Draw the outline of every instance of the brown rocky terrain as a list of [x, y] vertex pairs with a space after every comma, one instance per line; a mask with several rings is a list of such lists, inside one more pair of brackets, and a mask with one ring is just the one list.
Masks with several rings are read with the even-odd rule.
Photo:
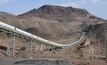
[[[37, 57], [37, 54], [39, 54], [39, 57], [44, 58], [45, 58], [47, 54], [49, 56], [46, 58], [51, 58], [53, 56], [58, 58], [71, 59], [73, 58], [78, 59], [88, 59], [90, 63], [91, 58], [92, 59], [96, 59], [100, 60], [105, 59], [105, 35], [106, 33], [104, 29], [105, 29], [105, 24], [107, 21], [93, 15], [86, 10], [85, 9], [81, 9], [70, 7], [55, 6], [51, 5], [45, 5], [41, 7], [40, 8], [31, 10], [27, 12], [16, 16], [16, 15], [11, 14], [3, 12], [0, 12], [0, 21], [2, 21], [6, 23], [17, 27], [23, 30], [27, 31], [31, 33], [39, 36], [52, 41], [60, 43], [69, 43], [73, 42], [79, 38], [81, 33], [81, 29], [80, 24], [81, 26], [82, 22], [86, 22], [86, 24], [91, 25], [91, 27], [90, 31], [88, 31], [87, 35], [87, 39], [85, 41], [81, 46], [77, 48], [72, 50], [71, 49], [67, 50], [64, 54], [61, 50], [59, 53], [59, 51], [54, 54], [49, 52], [40, 52], [36, 54], [37, 53], [28, 53], [20, 51], [20, 53], [16, 56], [27, 57], [31, 56]], [[0, 46], [2, 46], [7, 47], [8, 43], [10, 43], [12, 42], [9, 42], [10, 38], [7, 37], [4, 33], [0, 33]], [[16, 45], [19, 50], [24, 46], [25, 41], [23, 39], [17, 38], [17, 42], [16, 40], [17, 45]], [[0, 55], [3, 56], [3, 54], [2, 52], [5, 52], [2, 50]], [[6, 40], [8, 41], [4, 41], [5, 40]]]

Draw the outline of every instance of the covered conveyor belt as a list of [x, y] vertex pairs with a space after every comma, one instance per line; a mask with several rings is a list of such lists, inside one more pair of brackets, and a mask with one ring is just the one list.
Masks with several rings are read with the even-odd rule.
[[72, 43], [68, 44], [61, 44], [50, 41], [35, 35], [22, 30], [13, 26], [7, 24], [0, 21], [0, 29], [2, 29], [15, 34], [21, 36], [19, 35], [23, 35], [23, 37], [26, 37], [31, 39], [36, 40], [43, 42], [45, 43], [43, 44], [47, 44], [52, 45], [58, 47], [71, 47], [81, 44], [84, 40], [85, 32], [83, 32], [80, 38], [76, 41]]

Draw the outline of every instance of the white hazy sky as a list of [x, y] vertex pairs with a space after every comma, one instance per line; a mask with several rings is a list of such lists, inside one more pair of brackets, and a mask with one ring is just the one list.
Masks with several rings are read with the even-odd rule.
[[0, 11], [7, 12], [18, 15], [19, 14], [26, 12], [34, 8], [39, 8], [40, 6], [47, 5], [57, 5], [66, 6], [70, 6], [78, 8], [82, 8], [88, 10], [91, 14], [95, 15], [104, 19], [107, 19], [107, 6], [106, 8], [107, 4], [107, 0], [0, 0]]

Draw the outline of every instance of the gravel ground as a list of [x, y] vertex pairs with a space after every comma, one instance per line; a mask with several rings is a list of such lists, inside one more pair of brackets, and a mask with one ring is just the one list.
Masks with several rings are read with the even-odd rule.
[[73, 65], [67, 61], [63, 60], [51, 59], [27, 59], [19, 58], [15, 59], [9, 58], [4, 58], [6, 59], [1, 59], [0, 61], [0, 65]]

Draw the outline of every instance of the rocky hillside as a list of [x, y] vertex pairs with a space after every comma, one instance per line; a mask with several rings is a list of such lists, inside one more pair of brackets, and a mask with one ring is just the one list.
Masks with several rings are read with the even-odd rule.
[[[101, 40], [99, 41], [101, 46], [104, 46], [104, 37], [105, 33], [103, 32], [104, 30], [104, 25], [107, 21], [93, 15], [86, 10], [84, 9], [80, 9], [72, 7], [55, 6], [51, 5], [45, 5], [37, 9], [34, 9], [20, 15], [13, 15], [8, 13], [2, 12], [0, 12], [0, 21], [2, 21], [6, 23], [10, 24], [24, 30], [39, 36], [50, 40], [55, 42], [64, 43], [72, 42], [76, 40], [80, 37], [81, 32], [81, 28], [80, 26], [83, 22], [87, 22], [85, 23], [92, 26], [90, 31], [88, 31], [86, 43], [85, 41], [84, 45], [87, 45], [88, 41], [91, 42], [93, 42], [97, 44], [99, 42], [95, 41], [99, 39]], [[83, 49], [82, 48], [83, 53], [87, 55], [86, 52], [88, 50]], [[99, 38], [98, 35], [96, 38], [95, 34], [99, 34]], [[97, 46], [96, 49], [97, 51]], [[89, 49], [88, 47], [87, 49]]]
[[94, 18], [92, 19], [97, 19], [97, 17], [94, 17], [96, 16], [90, 14], [87, 10], [83, 9], [81, 9], [70, 7], [55, 6], [49, 5], [45, 5], [37, 9], [34, 9], [21, 15], [18, 15], [24, 17], [28, 16], [33, 17], [33, 16], [37, 17], [35, 16], [39, 17], [51, 20], [55, 20], [61, 22], [68, 22], [79, 21], [88, 20]]
[[79, 37], [81, 31], [80, 26], [83, 23], [81, 22], [85, 22], [90, 25], [94, 25], [103, 23], [107, 20], [104, 20], [95, 16], [91, 14], [86, 10], [84, 9], [80, 9], [72, 7], [55, 6], [53, 5], [45, 5], [37, 9], [34, 9], [20, 15], [13, 15], [8, 13], [2, 12], [0, 12], [0, 20], [4, 22], [15, 26], [19, 28], [29, 32], [37, 35], [41, 37], [49, 39], [54, 41], [58, 41], [61, 42], [62, 40], [65, 41], [69, 40], [73, 41]]
[[[75, 31], [76, 33], [81, 31], [80, 30], [79, 28], [81, 27], [79, 27], [82, 22], [86, 21], [88, 23], [86, 24], [91, 24], [93, 25], [101, 23], [102, 23], [106, 20], [104, 20], [95, 16], [91, 14], [87, 11], [85, 9], [81, 9], [70, 7], [55, 6], [51, 5], [45, 5], [41, 7], [40, 8], [31, 10], [23, 14], [17, 16], [20, 20], [20, 18], [28, 20], [25, 22], [28, 23], [30, 22], [28, 21], [33, 22], [29, 24], [29, 27], [31, 27], [26, 29], [26, 30], [32, 33], [32, 30], [34, 34], [38, 35], [37, 33], [50, 36], [52, 38], [57, 39], [57, 37], [59, 41], [60, 38], [64, 38], [63, 37], [67, 39], [68, 38], [70, 37], [71, 38], [74, 34], [75, 36]], [[74, 38], [76, 36], [72, 37]], [[37, 32], [34, 32], [35, 31]]]
[[0, 20], [12, 25], [16, 26], [16, 27], [20, 28], [29, 32], [45, 38], [50, 39], [56, 41], [58, 41], [64, 39], [76, 39], [75, 37], [79, 35], [81, 31], [80, 30], [80, 24], [85, 21], [86, 22], [88, 23], [86, 24], [91, 24], [93, 25], [101, 23], [102, 23], [106, 20], [104, 20], [95, 16], [91, 14], [86, 10], [85, 9], [81, 9], [70, 7], [57, 6], [49, 5], [45, 5], [41, 7], [40, 8], [31, 10], [27, 12], [17, 16], [7, 13], [3, 12], [0, 12]]

